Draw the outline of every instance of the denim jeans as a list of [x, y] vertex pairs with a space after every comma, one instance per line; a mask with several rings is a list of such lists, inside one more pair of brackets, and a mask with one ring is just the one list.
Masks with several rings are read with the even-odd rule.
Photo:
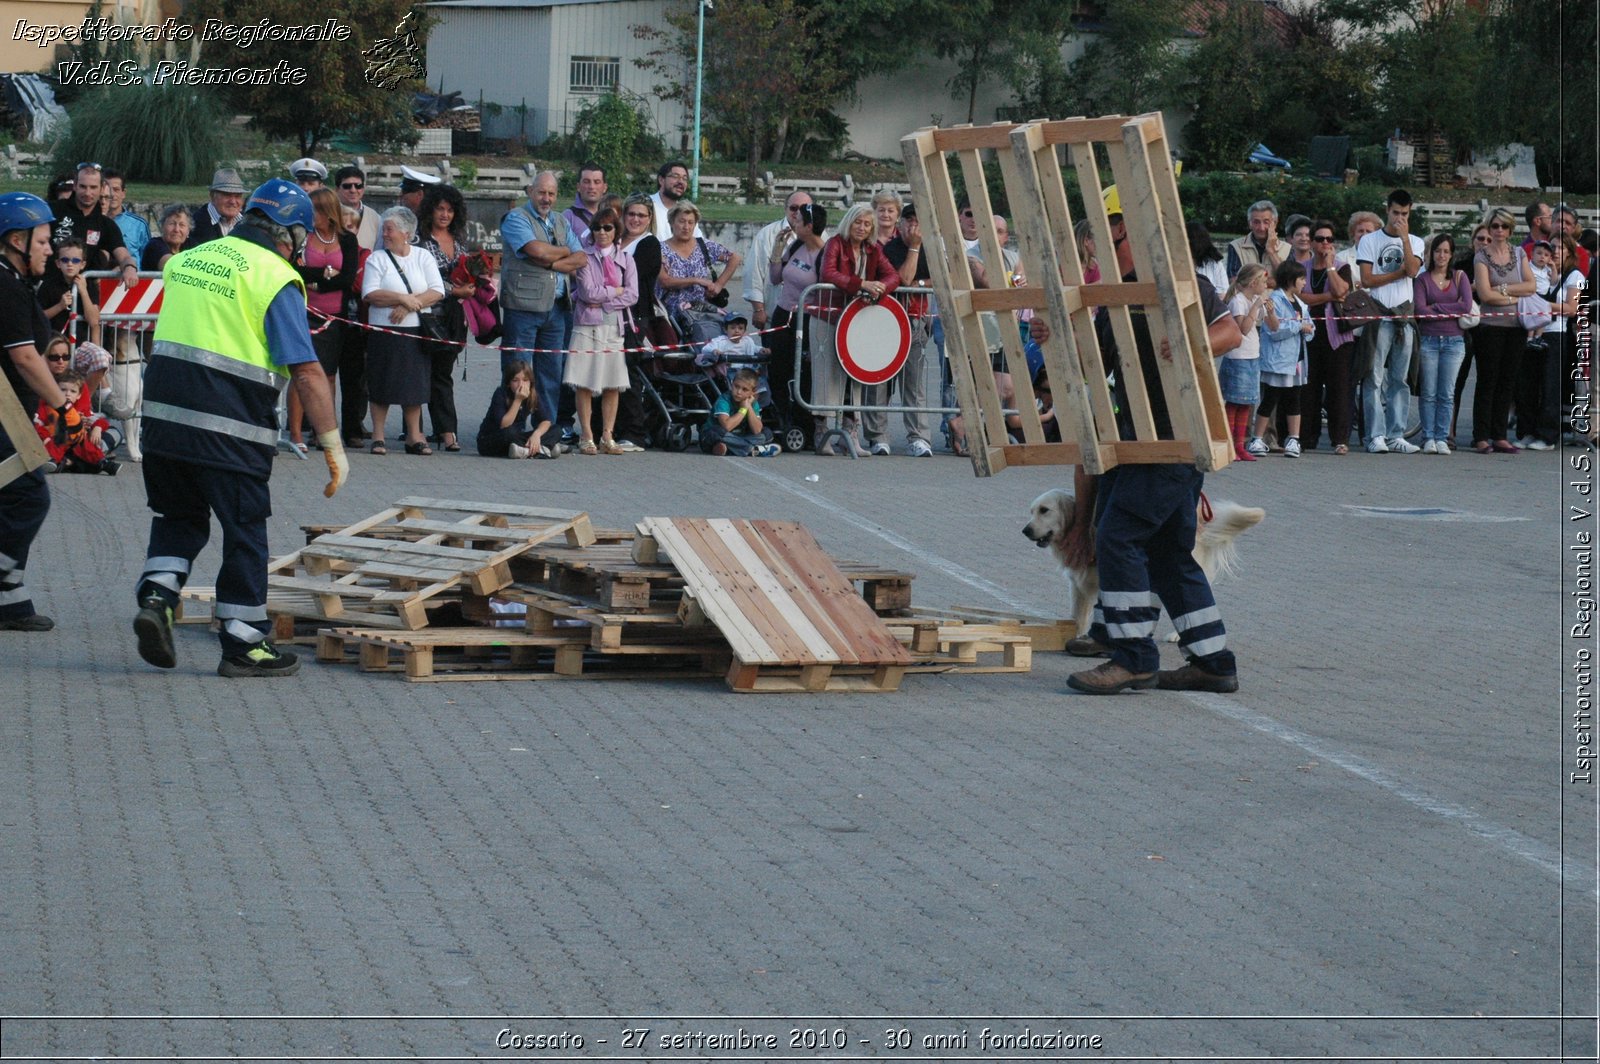
[[1449, 437], [1453, 411], [1454, 384], [1465, 354], [1465, 343], [1461, 336], [1438, 336], [1422, 335], [1420, 342], [1420, 410], [1422, 434], [1425, 440], [1442, 441]]
[[1365, 380], [1363, 403], [1367, 441], [1377, 438], [1392, 439], [1404, 437], [1410, 412], [1410, 393], [1407, 381], [1411, 349], [1411, 323], [1392, 319], [1385, 319], [1367, 326], [1376, 331], [1372, 364]]
[[[558, 306], [543, 312], [520, 311], [507, 308], [503, 310], [504, 345], [501, 356], [503, 372], [516, 362], [532, 365], [539, 412], [537, 421], [555, 422], [565, 366], [563, 343], [566, 326], [566, 312]], [[512, 351], [504, 348], [519, 348], [525, 350]], [[525, 349], [538, 349], [534, 353]]]

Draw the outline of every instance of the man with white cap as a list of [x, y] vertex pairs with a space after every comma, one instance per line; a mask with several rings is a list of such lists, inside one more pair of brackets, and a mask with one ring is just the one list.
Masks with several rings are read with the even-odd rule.
[[328, 176], [328, 171], [325, 165], [314, 159], [307, 157], [292, 162], [288, 167], [289, 173], [302, 190], [309, 194], [317, 189], [324, 187]]
[[209, 188], [210, 203], [194, 209], [190, 245], [194, 246], [230, 234], [240, 219], [245, 201], [245, 189], [238, 171], [233, 168], [220, 168], [215, 171]]
[[426, 187], [443, 184], [442, 178], [402, 165], [402, 178], [398, 203], [406, 207], [419, 217], [419, 229], [421, 229], [420, 206]]

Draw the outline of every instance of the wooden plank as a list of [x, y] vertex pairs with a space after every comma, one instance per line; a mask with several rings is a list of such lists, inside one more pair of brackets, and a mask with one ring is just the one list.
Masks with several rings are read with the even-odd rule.
[[777, 661], [780, 653], [758, 633], [745, 626], [742, 612], [726, 593], [721, 592], [721, 576], [698, 558], [690, 541], [669, 518], [647, 518], [643, 524], [648, 533], [668, 555], [693, 589], [702, 609], [727, 639], [736, 658], [745, 662]]
[[780, 554], [811, 595], [817, 599], [832, 618], [844, 626], [854, 643], [853, 654], [860, 661], [900, 663], [906, 660], [904, 648], [889, 634], [882, 621], [856, 592], [852, 584], [834, 565], [805, 527], [795, 522], [757, 521], [751, 523], [769, 545]]
[[537, 518], [559, 523], [571, 521], [582, 515], [584, 511], [575, 511], [501, 504], [500, 503], [434, 499], [425, 497], [409, 496], [398, 501], [395, 506], [415, 508], [433, 511], [473, 514], [492, 514], [507, 517]]
[[734, 552], [710, 520], [701, 518], [676, 518], [672, 523], [695, 547], [702, 563], [720, 574], [719, 586], [712, 588], [695, 588], [704, 609], [707, 593], [726, 595], [741, 613], [741, 622], [758, 632], [764, 642], [776, 652], [776, 657], [761, 658], [761, 663], [795, 665], [838, 660], [830, 645], [798, 612], [789, 610], [780, 601], [784, 592], [758, 559]]
[[761, 620], [770, 622], [777, 617], [799, 643], [800, 654], [784, 664], [798, 664], [852, 662], [848, 642], [822, 612], [805, 601], [804, 592], [789, 573], [781, 573], [743, 534], [750, 526], [742, 521], [737, 528], [730, 519], [704, 519], [708, 545], [713, 542], [728, 554], [734, 566], [742, 569], [744, 578], [765, 598], [759, 611]]
[[8, 381], [0, 376], [0, 425], [16, 453], [0, 462], [0, 488], [47, 464], [49, 455], [33, 424], [34, 411], [26, 411]]

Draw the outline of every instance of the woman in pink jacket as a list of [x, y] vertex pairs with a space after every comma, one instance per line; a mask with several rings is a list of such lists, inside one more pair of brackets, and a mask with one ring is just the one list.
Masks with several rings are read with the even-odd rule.
[[[844, 404], [847, 379], [835, 347], [834, 327], [848, 302], [857, 297], [876, 301], [899, 286], [899, 274], [874, 239], [875, 217], [871, 204], [854, 204], [845, 214], [835, 235], [826, 242], [821, 252], [819, 280], [838, 290], [821, 292], [820, 317], [828, 324], [818, 330], [819, 343], [813, 367], [813, 405], [836, 406]], [[867, 417], [869, 453], [886, 455], [890, 453], [886, 432], [887, 414]], [[888, 397], [888, 384], [873, 386], [855, 385], [862, 406], [884, 406]], [[855, 436], [855, 417], [845, 416], [846, 431]]]
[[[631, 258], [616, 242], [621, 221], [615, 209], [604, 208], [593, 217], [585, 249], [588, 261], [574, 276], [574, 328], [563, 379], [573, 389], [580, 436], [578, 453], [585, 455], [626, 453], [612, 438], [620, 393], [629, 387], [624, 351], [624, 329], [632, 325], [631, 309], [638, 299], [638, 272]], [[602, 432], [598, 447], [592, 433], [592, 395], [600, 392]]]

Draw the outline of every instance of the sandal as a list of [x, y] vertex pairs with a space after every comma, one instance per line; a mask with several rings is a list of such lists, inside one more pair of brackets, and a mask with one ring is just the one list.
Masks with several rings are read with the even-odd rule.
[[1492, 446], [1492, 450], [1497, 453], [1508, 454], [1518, 454], [1522, 450], [1516, 445], [1511, 443], [1507, 440], [1498, 440], [1493, 442]]
[[1347, 455], [1349, 452], [1348, 445], [1340, 443], [1334, 447], [1333, 452], [1336, 455]]
[[380, 439], [373, 441], [370, 447], [370, 453], [374, 455], [387, 455], [387, 450], [384, 441]]
[[1478, 441], [1473, 446], [1474, 452], [1481, 455], [1486, 455], [1492, 453], [1492, 447], [1488, 441]]
[[620, 455], [626, 452], [610, 437], [602, 437], [599, 443], [599, 448], [601, 452], [607, 455]]
[[443, 444], [443, 449], [447, 452], [461, 452], [461, 447], [457, 439], [453, 438], [450, 441]]
[[434, 453], [425, 440], [413, 443], [409, 442], [405, 444], [405, 450], [408, 455], [428, 456]]
[[582, 455], [593, 456], [599, 453], [598, 449], [593, 439], [581, 440], [576, 451]]

